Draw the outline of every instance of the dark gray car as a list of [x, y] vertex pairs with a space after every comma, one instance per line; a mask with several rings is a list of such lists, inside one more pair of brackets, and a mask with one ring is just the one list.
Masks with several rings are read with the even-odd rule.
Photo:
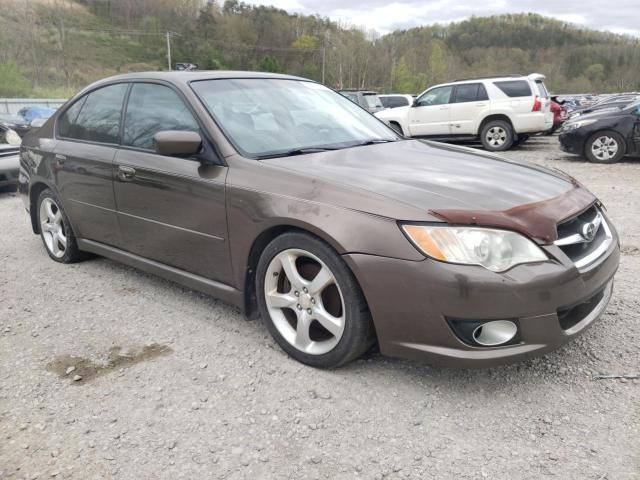
[[586, 189], [567, 175], [454, 146], [401, 138], [382, 122], [340, 95], [312, 81], [281, 75], [240, 72], [151, 73], [116, 76], [86, 87], [22, 143], [19, 187], [35, 233], [40, 234], [50, 258], [63, 263], [78, 261], [89, 252], [109, 257], [216, 296], [262, 318], [276, 341], [293, 357], [312, 366], [333, 367], [358, 357], [377, 342], [383, 354], [422, 359], [449, 366], [484, 366], [524, 359], [558, 347], [593, 324], [608, 304], [619, 259], [618, 238], [602, 204]]

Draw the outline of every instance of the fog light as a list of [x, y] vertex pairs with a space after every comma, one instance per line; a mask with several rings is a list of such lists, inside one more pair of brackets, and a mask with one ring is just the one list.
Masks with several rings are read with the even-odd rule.
[[485, 346], [498, 346], [507, 343], [513, 339], [517, 333], [517, 327], [514, 322], [505, 320], [500, 320], [498, 321], [492, 321], [484, 323], [474, 329], [472, 336], [473, 340], [479, 344]]

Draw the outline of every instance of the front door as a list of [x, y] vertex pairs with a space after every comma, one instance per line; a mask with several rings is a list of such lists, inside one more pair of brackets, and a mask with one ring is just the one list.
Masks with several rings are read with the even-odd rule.
[[427, 136], [446, 136], [450, 134], [450, 102], [453, 86], [443, 86], [434, 88], [426, 92], [418, 98], [415, 104], [409, 110], [409, 132], [412, 137]]
[[54, 149], [54, 161], [52, 166], [57, 188], [60, 194], [62, 203], [73, 223], [76, 237], [93, 240], [113, 246], [119, 246], [120, 242], [113, 190], [112, 169], [119, 139], [121, 111], [128, 85], [124, 83], [120, 83], [100, 88], [80, 98], [61, 115], [58, 121], [58, 140]]
[[[206, 144], [206, 139], [195, 117], [181, 96], [169, 86], [157, 83], [136, 83], [132, 86], [124, 118], [124, 139], [114, 161], [114, 189], [123, 247], [127, 251], [197, 275], [222, 282], [229, 282], [231, 278], [225, 206], [225, 190], [226, 166], [202, 162], [202, 157], [182, 158], [160, 155], [154, 151], [153, 137], [158, 131], [175, 130], [199, 131]], [[214, 154], [209, 143], [203, 147], [208, 155]]]

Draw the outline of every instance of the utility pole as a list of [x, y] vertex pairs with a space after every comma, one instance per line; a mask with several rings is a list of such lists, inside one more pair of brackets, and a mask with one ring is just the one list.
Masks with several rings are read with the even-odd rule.
[[170, 72], [172, 70], [171, 51], [171, 46], [170, 42], [171, 32], [167, 31], [166, 33], [167, 49], [167, 54], [168, 68]]
[[325, 82], [325, 63], [326, 51], [326, 47], [327, 46], [323, 45], [322, 52], [322, 83], [324, 86]]

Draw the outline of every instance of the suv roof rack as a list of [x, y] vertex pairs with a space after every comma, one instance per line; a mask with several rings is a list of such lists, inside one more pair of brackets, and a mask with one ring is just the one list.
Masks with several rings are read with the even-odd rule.
[[523, 75], [519, 74], [510, 74], [506, 75], [494, 75], [488, 76], [476, 77], [457, 79], [452, 82], [457, 82], [475, 80], [491, 79], [498, 78], [514, 78], [523, 77]]

